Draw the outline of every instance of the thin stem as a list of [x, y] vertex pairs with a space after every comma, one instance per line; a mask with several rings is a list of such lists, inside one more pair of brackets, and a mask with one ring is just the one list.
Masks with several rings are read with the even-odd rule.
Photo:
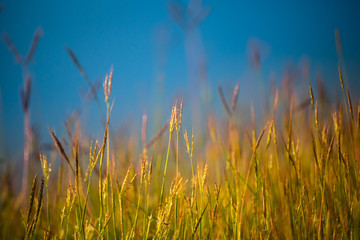
[[169, 133], [169, 138], [167, 152], [166, 158], [164, 171], [163, 174], [163, 178], [161, 190], [160, 200], [160, 204], [164, 203], [163, 202], [164, 187], [166, 174], [168, 162], [170, 148], [171, 142], [171, 130]]

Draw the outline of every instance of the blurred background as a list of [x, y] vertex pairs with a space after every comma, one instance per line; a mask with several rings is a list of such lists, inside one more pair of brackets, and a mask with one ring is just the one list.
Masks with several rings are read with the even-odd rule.
[[[360, 78], [360, 4], [355, 2], [325, 1], [284, 1], [271, 2], [253, 1], [215, 1], [211, 0], [171, 1], [32, 1], [0, 0], [0, 29], [2, 37], [0, 44], [0, 158], [9, 161], [17, 160], [21, 164], [24, 143], [24, 117], [19, 90], [24, 86], [23, 76], [27, 74], [31, 77], [31, 93], [30, 100], [31, 122], [34, 134], [40, 143], [50, 142], [47, 127], [54, 129], [59, 137], [64, 137], [66, 133], [64, 122], [75, 113], [79, 116], [85, 134], [91, 138], [100, 137], [103, 132], [102, 116], [105, 112], [105, 107], [102, 83], [112, 66], [114, 70], [112, 96], [115, 101], [111, 122], [115, 131], [140, 131], [142, 114], [147, 113], [151, 133], [155, 133], [169, 117], [175, 97], [184, 98], [184, 109], [187, 116], [205, 115], [209, 109], [221, 116], [226, 116], [217, 91], [218, 84], [223, 87], [226, 98], [230, 101], [235, 84], [239, 84], [239, 106], [247, 113], [252, 102], [257, 110], [269, 100], [270, 91], [290, 83], [299, 93], [299, 102], [308, 99], [308, 81], [326, 90], [327, 101], [336, 101], [341, 92], [338, 74], [338, 64], [344, 65], [344, 75], [353, 96], [359, 96]], [[25, 64], [21, 61], [17, 61], [9, 50], [9, 40], [13, 43], [23, 57], [27, 56], [36, 31], [40, 37], [34, 56]], [[70, 55], [71, 50], [86, 72], [89, 82], [82, 75]], [[341, 38], [342, 49], [336, 44], [335, 29], [339, 29], [338, 44]]]

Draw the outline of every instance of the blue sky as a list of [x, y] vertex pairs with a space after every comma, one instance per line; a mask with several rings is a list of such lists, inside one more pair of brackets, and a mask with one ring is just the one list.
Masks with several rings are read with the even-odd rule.
[[[112, 65], [114, 69], [113, 94], [116, 98], [112, 121], [116, 128], [129, 119], [140, 125], [142, 112], [148, 112], [150, 116], [154, 113], [156, 98], [156, 80], [159, 73], [165, 73], [164, 92], [161, 108], [169, 112], [174, 96], [187, 94], [191, 88], [189, 81], [184, 32], [171, 18], [167, 9], [170, 1], [32, 1], [2, 0], [3, 9], [0, 13], [0, 32], [7, 32], [22, 54], [26, 54], [36, 28], [41, 27], [45, 35], [41, 38], [30, 68], [33, 84], [31, 100], [32, 122], [38, 127], [42, 139], [48, 139], [47, 126], [54, 128], [60, 135], [64, 133], [63, 122], [68, 115], [81, 106], [89, 135], [102, 133], [98, 106], [84, 102], [79, 93], [87, 89], [87, 85], [65, 50], [65, 45], [73, 50], [92, 80], [103, 80]], [[360, 5], [356, 3], [346, 3], [338, 1], [280, 1], [276, 3], [267, 1], [204, 1], [202, 5], [211, 7], [211, 12], [198, 29], [207, 63], [208, 84], [213, 91], [214, 102], [219, 102], [216, 90], [217, 85], [233, 86], [238, 81], [240, 85], [240, 101], [249, 102], [257, 98], [254, 88], [254, 71], [248, 59], [248, 49], [249, 39], [256, 39], [260, 45], [260, 53], [266, 55], [262, 65], [262, 74], [265, 80], [272, 74], [280, 81], [285, 63], [292, 62], [298, 67], [306, 59], [310, 61], [312, 81], [321, 73], [328, 88], [338, 88], [337, 59], [334, 32], [335, 27], [340, 29], [346, 65], [353, 93], [358, 92], [360, 84]], [[0, 151], [12, 151], [21, 153], [23, 130], [23, 116], [19, 93], [22, 84], [21, 66], [14, 63], [14, 59], [3, 42], [0, 42], [0, 137], [2, 141]], [[103, 101], [103, 93], [101, 88], [98, 97]], [[160, 65], [165, 57], [166, 64]]]

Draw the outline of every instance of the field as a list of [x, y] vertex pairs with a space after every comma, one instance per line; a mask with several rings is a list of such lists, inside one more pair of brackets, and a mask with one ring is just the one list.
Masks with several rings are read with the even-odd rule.
[[[200, 140], [181, 126], [183, 102], [179, 99], [174, 103], [169, 120], [154, 138], [147, 142], [147, 115], [143, 117], [141, 144], [137, 153], [136, 141], [123, 139], [123, 144], [115, 147], [109, 145], [111, 114], [111, 73], [108, 82], [104, 81], [105, 101], [107, 108], [107, 122], [102, 139], [89, 141], [81, 136], [75, 125], [74, 131], [69, 125], [67, 148], [50, 128], [49, 131], [61, 162], [60, 167], [52, 170], [49, 159], [56, 159], [54, 155], [40, 154], [41, 170], [29, 182], [29, 193], [24, 197], [15, 195], [11, 190], [9, 176], [3, 176], [1, 183], [1, 238], [52, 239], [93, 239], [97, 238], [116, 239], [191, 239], [358, 239], [360, 228], [359, 179], [359, 121], [360, 105], [352, 105], [349, 89], [345, 89], [339, 67], [339, 83], [345, 98], [335, 106], [328, 106], [331, 110], [323, 113], [318, 100], [309, 84], [309, 103], [295, 107], [295, 100], [290, 93], [287, 105], [282, 104], [282, 115], [277, 114], [280, 104], [278, 91], [273, 97], [271, 109], [262, 126], [256, 127], [254, 115], [251, 129], [239, 123], [235, 115], [238, 90], [236, 85], [231, 105], [227, 103], [220, 86], [219, 93], [229, 117], [219, 123], [209, 118], [206, 124], [208, 130]], [[201, 149], [202, 155], [194, 156], [193, 149]], [[87, 150], [79, 147], [87, 145]]]
[[[7, 171], [1, 176], [0, 219], [0, 235], [2, 239], [221, 239], [360, 239], [360, 193], [359, 189], [360, 153], [360, 103], [353, 100], [339, 66], [339, 90], [343, 97], [337, 102], [324, 100], [323, 89], [314, 90], [308, 80], [307, 100], [301, 102], [291, 85], [284, 85], [271, 93], [262, 118], [257, 118], [253, 106], [250, 111], [251, 119], [250, 124], [240, 119], [241, 114], [237, 107], [239, 85], [234, 86], [233, 96], [226, 96], [222, 88], [218, 87], [218, 100], [223, 106], [224, 117], [211, 114], [202, 117], [202, 124], [206, 130], [196, 134], [182, 126], [183, 108], [190, 108], [191, 104], [177, 98], [168, 113], [168, 120], [154, 136], [148, 136], [147, 114], [142, 117], [141, 136], [123, 136], [111, 131], [111, 116], [114, 98], [111, 94], [112, 82], [112, 69], [103, 84], [105, 99], [103, 105], [106, 116], [102, 139], [88, 139], [82, 134], [79, 121], [70, 119], [66, 124], [67, 138], [59, 138], [50, 126], [49, 133], [53, 141], [50, 150], [36, 155], [37, 166], [29, 166], [29, 175], [24, 174], [22, 193], [14, 189], [13, 174], [23, 170]], [[30, 90], [27, 86], [22, 94], [25, 120], [28, 112], [27, 96]], [[32, 149], [25, 143], [24, 157]], [[75, 57], [68, 51], [75, 63], [81, 68]], [[117, 145], [113, 144], [112, 138], [116, 138]]]

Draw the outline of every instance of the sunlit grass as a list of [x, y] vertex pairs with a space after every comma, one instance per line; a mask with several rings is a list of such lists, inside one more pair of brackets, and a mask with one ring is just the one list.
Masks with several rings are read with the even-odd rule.
[[220, 121], [213, 121], [210, 117], [202, 123], [206, 125], [205, 140], [197, 142], [197, 136], [192, 132], [191, 136], [181, 127], [183, 100], [176, 100], [169, 114], [169, 121], [152, 140], [147, 141], [147, 114], [143, 118], [140, 154], [130, 138], [124, 140], [122, 145], [110, 144], [110, 127], [112, 106], [111, 91], [112, 69], [108, 81], [104, 83], [106, 119], [103, 138], [99, 140], [89, 140], [82, 136], [78, 124], [69, 134], [66, 146], [51, 129], [49, 131], [61, 162], [60, 167], [52, 168], [55, 159], [54, 152], [40, 155], [38, 176], [42, 176], [39, 184], [37, 176], [33, 177], [30, 194], [24, 198], [12, 194], [9, 188], [9, 180], [5, 175], [1, 182], [1, 214], [0, 235], [4, 238], [107, 239], [278, 239], [359, 239], [360, 225], [359, 183], [360, 125], [360, 105], [353, 105], [349, 90], [345, 85], [339, 67], [339, 78], [344, 101], [330, 107], [331, 112], [327, 114], [318, 104], [318, 99], [309, 83], [309, 105], [298, 108], [301, 104], [292, 94], [288, 99], [279, 97], [278, 91], [271, 99], [270, 108], [261, 121], [263, 125], [255, 124], [255, 110], [251, 106], [252, 124], [251, 130], [239, 119], [235, 109], [240, 87], [236, 86], [230, 107], [220, 86], [220, 99], [227, 114], [227, 118], [212, 116]]

